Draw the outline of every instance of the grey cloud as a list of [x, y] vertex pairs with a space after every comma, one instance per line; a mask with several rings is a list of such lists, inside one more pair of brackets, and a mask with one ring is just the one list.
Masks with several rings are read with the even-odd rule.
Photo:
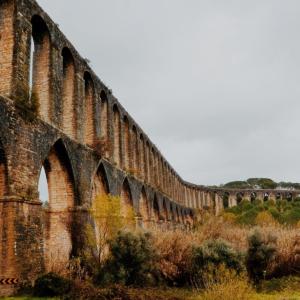
[[298, 82], [300, 75], [300, 42], [298, 37], [300, 4], [298, 0], [227, 0], [95, 0], [79, 1], [39, 0], [40, 4], [53, 18], [83, 56], [89, 58], [96, 73], [113, 89], [114, 93], [184, 179], [203, 184], [217, 184], [236, 179], [242, 179], [253, 176], [268, 176], [278, 180], [300, 181], [297, 164], [300, 145], [298, 130], [300, 126], [300, 86]]

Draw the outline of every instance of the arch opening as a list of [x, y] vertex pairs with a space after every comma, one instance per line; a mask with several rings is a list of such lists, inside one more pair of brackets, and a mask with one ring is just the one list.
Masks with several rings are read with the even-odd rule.
[[43, 19], [39, 15], [33, 16], [31, 21], [32, 27], [32, 34], [33, 44], [30, 51], [34, 48], [32, 61], [32, 65], [29, 70], [31, 77], [29, 81], [32, 85], [31, 96], [31, 102], [39, 102], [39, 111], [40, 115], [44, 120], [48, 121], [51, 119], [50, 116], [51, 111], [50, 106], [50, 98], [51, 92], [50, 85], [51, 43], [50, 34], [47, 26]]
[[108, 100], [105, 91], [102, 90], [100, 94], [101, 103], [100, 114], [100, 134], [101, 142], [103, 146], [102, 149], [102, 153], [106, 158], [109, 157], [109, 142], [108, 135], [109, 137], [108, 130], [109, 127], [108, 122], [109, 118], [108, 113]]
[[132, 160], [133, 172], [136, 176], [136, 174], [138, 170], [138, 139], [137, 130], [135, 126], [133, 126], [132, 129]]
[[139, 140], [140, 147], [139, 148], [139, 156], [140, 176], [142, 178], [144, 178], [145, 172], [145, 155], [144, 148], [145, 150], [144, 143], [144, 139], [142, 134], [141, 133]]
[[44, 166], [42, 166], [40, 173], [39, 181], [38, 186], [39, 198], [43, 205], [43, 207], [49, 207], [49, 191], [47, 179], [46, 172]]
[[125, 179], [122, 187], [120, 199], [121, 201], [121, 215], [125, 222], [126, 227], [127, 226], [131, 226], [134, 224], [135, 218], [135, 214], [133, 206], [133, 200], [129, 183], [127, 179]]
[[228, 208], [229, 206], [229, 193], [227, 192], [226, 191], [223, 195], [223, 205], [224, 209]]
[[257, 194], [255, 192], [251, 192], [250, 197], [251, 202], [255, 201], [257, 198]]
[[169, 217], [168, 210], [166, 200], [167, 199], [163, 198], [163, 203], [162, 201], [163, 207], [163, 217], [166, 223], [169, 219]]
[[[51, 271], [57, 266], [67, 263], [70, 257], [72, 250], [72, 235], [70, 230], [70, 226], [72, 221], [72, 215], [70, 211], [75, 205], [74, 179], [71, 164], [69, 160], [67, 152], [62, 142], [58, 141], [51, 149], [43, 164], [44, 172], [46, 177], [48, 189], [48, 204], [45, 208], [44, 213], [45, 220], [44, 233], [44, 244], [45, 266], [47, 271]], [[44, 176], [42, 172], [40, 176]]]
[[119, 168], [121, 165], [121, 139], [120, 135], [121, 131], [120, 129], [121, 125], [120, 120], [120, 114], [118, 109], [116, 105], [113, 107], [114, 133], [114, 149], [113, 153], [114, 161]]
[[263, 196], [263, 198], [264, 202], [268, 201], [270, 196], [271, 195], [267, 192], [265, 192]]
[[175, 209], [176, 214], [176, 218], [175, 221], [179, 223], [181, 223], [181, 218], [178, 206], [176, 206], [176, 211]]
[[149, 220], [149, 206], [148, 201], [144, 187], [143, 186], [141, 193], [139, 206], [140, 212], [140, 214], [142, 218], [142, 222], [144, 227], [147, 227], [147, 224]]
[[129, 124], [128, 119], [125, 115], [124, 120], [124, 166], [126, 170], [129, 170], [130, 168], [130, 141]]
[[93, 146], [94, 144], [95, 131], [94, 112], [95, 98], [94, 85], [90, 73], [86, 72], [84, 74], [84, 80], [85, 102], [85, 117], [84, 140], [86, 145]]
[[95, 238], [96, 246], [98, 253], [97, 257], [101, 262], [102, 258], [102, 255], [106, 255], [107, 251], [105, 242], [108, 237], [110, 233], [111, 228], [109, 227], [108, 220], [115, 212], [111, 211], [114, 208], [111, 201], [112, 199], [109, 198], [109, 186], [105, 169], [102, 163], [98, 168], [94, 178], [91, 195], [92, 197], [92, 213], [94, 229]]
[[153, 214], [154, 220], [157, 224], [160, 220], [160, 216], [159, 207], [158, 201], [156, 195], [154, 196], [153, 205]]

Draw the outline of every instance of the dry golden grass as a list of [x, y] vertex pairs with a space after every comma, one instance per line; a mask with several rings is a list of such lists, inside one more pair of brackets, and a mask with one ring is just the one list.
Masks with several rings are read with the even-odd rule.
[[277, 252], [274, 260], [269, 267], [268, 274], [275, 274], [286, 275], [300, 271], [300, 232], [298, 226], [290, 227], [281, 225], [271, 219], [267, 221], [269, 218], [263, 215], [257, 220], [260, 225], [254, 227], [238, 225], [227, 218], [210, 216], [202, 220], [202, 221], [193, 232], [176, 231], [172, 232], [166, 232], [159, 229], [151, 230], [154, 237], [155, 249], [158, 249], [160, 257], [160, 265], [164, 275], [169, 279], [176, 278], [181, 271], [188, 266], [190, 254], [193, 245], [200, 245], [207, 240], [212, 239], [222, 239], [230, 243], [232, 247], [241, 252], [246, 252], [248, 247], [248, 238], [255, 230], [259, 230], [264, 237], [273, 236], [276, 240], [276, 244]]

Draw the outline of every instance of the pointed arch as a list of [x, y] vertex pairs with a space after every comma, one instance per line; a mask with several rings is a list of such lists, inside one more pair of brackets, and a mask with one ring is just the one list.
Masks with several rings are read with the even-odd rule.
[[122, 186], [121, 195], [121, 216], [126, 219], [128, 219], [128, 222], [131, 222], [134, 217], [134, 213], [133, 202], [132, 194], [129, 182], [127, 178], [125, 178], [125, 179]]
[[169, 215], [168, 211], [167, 202], [166, 198], [163, 198], [162, 203], [162, 207], [163, 211], [162, 215], [165, 221], [168, 221], [169, 219]]
[[65, 47], [62, 51], [63, 69], [62, 95], [63, 103], [63, 131], [72, 138], [76, 137], [75, 136], [76, 128], [76, 123], [74, 109], [74, 105], [75, 83], [75, 65], [73, 56], [69, 48]]
[[51, 67], [51, 39], [49, 30], [44, 20], [38, 15], [34, 15], [31, 20], [32, 27], [32, 31], [33, 45], [30, 47], [34, 47], [32, 66], [32, 72], [30, 72], [32, 77], [31, 81], [32, 83], [32, 90], [31, 99], [35, 98], [35, 101], [39, 101], [39, 109], [40, 115], [44, 120], [49, 121], [51, 120]]
[[144, 138], [142, 134], [140, 134], [139, 141], [139, 169], [140, 177], [143, 178], [144, 178], [145, 172], [145, 154], [144, 150], [145, 146], [144, 142]]
[[160, 213], [158, 201], [156, 194], [154, 195], [153, 206], [153, 217], [155, 222], [158, 223], [160, 220]]
[[98, 168], [94, 177], [92, 188], [92, 202], [95, 201], [96, 198], [106, 196], [110, 193], [108, 180], [107, 177], [106, 171], [104, 167], [103, 163], [101, 163]]
[[133, 126], [132, 129], [132, 137], [131, 141], [132, 151], [132, 162], [133, 170], [135, 174], [136, 175], [139, 166], [138, 165], [138, 136], [136, 126]]
[[91, 76], [89, 72], [86, 71], [84, 74], [84, 81], [85, 109], [85, 117], [84, 136], [85, 144], [92, 146], [94, 144], [95, 140], [94, 141], [95, 135], [95, 128], [94, 113], [95, 99], [95, 95], [94, 84]]
[[131, 161], [130, 155], [131, 151], [130, 150], [130, 137], [129, 126], [129, 122], [127, 116], [124, 116], [123, 120], [124, 124], [124, 166], [127, 171], [130, 167], [130, 159]]
[[139, 207], [140, 214], [142, 218], [144, 224], [149, 221], [149, 205], [145, 189], [146, 188], [142, 187], [140, 198]]
[[72, 168], [67, 151], [62, 141], [58, 140], [50, 150], [46, 159], [44, 160], [43, 165], [46, 175], [48, 185], [49, 203], [48, 209], [45, 211], [44, 242], [45, 265], [47, 270], [50, 271], [53, 262], [64, 264], [69, 260], [72, 249], [72, 238], [70, 230], [70, 225], [72, 221], [72, 217], [69, 209], [75, 206], [75, 186]]
[[181, 219], [179, 210], [177, 205], [176, 204], [175, 215], [175, 222], [180, 223], [181, 223]]
[[44, 160], [43, 165], [45, 170], [48, 183], [49, 193], [49, 206], [50, 210], [54, 211], [59, 210], [57, 211], [65, 210], [75, 205], [75, 186], [72, 166], [65, 146], [61, 139], [54, 144], [50, 150], [46, 159]]
[[108, 123], [109, 118], [108, 113], [108, 101], [107, 96], [104, 90], [102, 90], [100, 94], [101, 102], [101, 110], [100, 115], [101, 113], [100, 126], [100, 131], [101, 139], [105, 146], [104, 148], [105, 148], [103, 152], [104, 156], [107, 157], [109, 156], [109, 146], [108, 148], [109, 143], [108, 136], [109, 136], [108, 131], [109, 126]]
[[151, 155], [150, 144], [148, 140], [147, 139], [146, 146], [146, 163], [147, 169], [146, 182], [151, 183], [151, 168], [152, 170], [151, 161]]
[[120, 113], [117, 105], [114, 105], [113, 108], [113, 115], [114, 133], [114, 149], [113, 153], [114, 161], [119, 168], [121, 165], [121, 135], [120, 137], [121, 132]]

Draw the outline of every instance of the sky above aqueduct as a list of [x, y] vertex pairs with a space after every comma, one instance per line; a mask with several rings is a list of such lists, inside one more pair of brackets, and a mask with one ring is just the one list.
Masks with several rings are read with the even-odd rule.
[[218, 184], [237, 179], [245, 179], [249, 177], [270, 177], [276, 180], [286, 180], [300, 182], [299, 162], [300, 144], [300, 40], [299, 36], [300, 20], [300, 2], [296, 0], [229, 0], [88, 0], [84, 1], [64, 0], [38, 0], [39, 4], [46, 10], [82, 55], [91, 61], [91, 65], [100, 78], [113, 90], [114, 94], [150, 137], [181, 176], [186, 180], [201, 184]]

